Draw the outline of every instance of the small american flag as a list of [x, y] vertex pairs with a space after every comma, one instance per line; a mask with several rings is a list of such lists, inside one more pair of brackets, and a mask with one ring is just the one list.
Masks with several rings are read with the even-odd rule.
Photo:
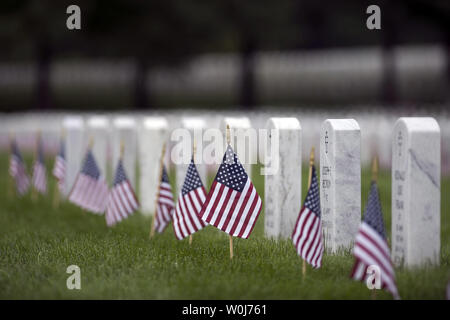
[[86, 155], [81, 172], [77, 176], [75, 182], [69, 195], [69, 200], [83, 208], [92, 212], [101, 214], [105, 212], [108, 196], [108, 186], [97, 165], [91, 150], [89, 149]]
[[21, 195], [25, 194], [29, 190], [30, 182], [28, 176], [26, 172], [26, 168], [21, 155], [19, 149], [15, 140], [11, 141], [11, 152], [9, 172], [12, 177], [14, 178], [16, 186], [17, 192]]
[[198, 215], [206, 198], [206, 191], [203, 185], [193, 160], [191, 160], [184, 182], [182, 189], [179, 195], [173, 219], [173, 226], [175, 235], [177, 239], [181, 240], [206, 226], [206, 224], [200, 219]]
[[54, 167], [52, 172], [58, 182], [58, 186], [60, 193], [64, 193], [65, 189], [65, 179], [66, 171], [65, 150], [65, 144], [64, 140], [61, 140], [60, 150], [55, 159]]
[[367, 277], [367, 268], [371, 265], [375, 265], [379, 267], [381, 272], [381, 283], [382, 287], [387, 289], [397, 300], [399, 297], [395, 281], [395, 274], [392, 262], [391, 263], [390, 252], [386, 239], [380, 201], [376, 182], [372, 182], [368, 201], [363, 220], [356, 238], [353, 253], [356, 260], [352, 272], [351, 277], [356, 280], [364, 281]]
[[119, 159], [115, 177], [112, 188], [109, 193], [108, 199], [108, 203], [106, 209], [106, 222], [108, 226], [111, 226], [122, 220], [126, 218], [139, 208], [139, 203], [132, 187], [126, 175], [121, 159]]
[[314, 268], [321, 268], [324, 247], [322, 239], [322, 230], [320, 202], [318, 183], [315, 167], [313, 164], [311, 170], [311, 184], [306, 197], [305, 202], [300, 211], [292, 236], [292, 240], [299, 256], [300, 256]]
[[45, 194], [47, 190], [47, 182], [46, 169], [44, 161], [43, 143], [41, 137], [39, 137], [37, 143], [37, 155], [33, 166], [33, 170], [32, 183], [35, 189], [40, 193]]
[[262, 205], [262, 201], [234, 151], [229, 144], [210, 191], [199, 215], [205, 221], [232, 236], [243, 238], [248, 238], [251, 233], [260, 213]]
[[155, 230], [159, 233], [163, 232], [172, 219], [175, 209], [172, 191], [167, 172], [165, 166], [163, 165], [160, 185], [159, 192], [157, 198], [156, 215], [154, 225]]

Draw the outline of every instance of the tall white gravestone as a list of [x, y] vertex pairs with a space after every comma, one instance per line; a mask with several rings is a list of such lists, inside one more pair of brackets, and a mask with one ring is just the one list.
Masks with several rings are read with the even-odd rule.
[[134, 189], [136, 190], [136, 180], [135, 176], [136, 166], [137, 142], [137, 131], [135, 119], [131, 117], [116, 117], [113, 122], [112, 156], [112, 167], [114, 171], [120, 156], [120, 146], [122, 141], [124, 145], [123, 165], [130, 182]]
[[441, 170], [442, 174], [446, 175], [450, 174], [450, 118], [442, 118], [441, 120], [440, 118], [441, 138], [442, 143], [441, 150], [441, 157], [442, 161], [441, 166]]
[[[195, 160], [197, 169], [201, 179], [204, 185], [206, 185], [206, 172], [207, 174], [206, 166], [203, 162], [202, 156], [203, 150], [203, 137], [202, 139], [203, 130], [207, 128], [206, 122], [202, 118], [196, 117], [189, 117], [181, 119], [182, 128], [187, 129], [189, 132], [191, 139], [188, 152], [189, 160], [191, 157], [193, 146], [194, 140], [196, 144], [196, 149]], [[176, 165], [176, 179], [177, 195], [182, 187], [189, 165], [189, 163], [184, 163]]]
[[[224, 117], [221, 122], [220, 127], [221, 130], [224, 134], [224, 148], [221, 153], [222, 155], [225, 151], [226, 141], [226, 128], [228, 124], [231, 130], [231, 145], [238, 156], [240, 161], [249, 177], [251, 178], [252, 174], [252, 164], [256, 164], [257, 146], [257, 131], [252, 129], [250, 120], [246, 117]], [[221, 164], [219, 163], [217, 167]]]
[[[265, 169], [273, 169], [265, 173], [265, 236], [272, 237], [290, 238], [292, 234], [301, 205], [301, 182], [302, 160], [302, 131], [299, 121], [295, 118], [270, 118], [267, 122], [266, 127], [269, 132], [268, 147], [265, 154]], [[274, 154], [270, 155], [270, 149]], [[277, 143], [278, 148], [274, 147]]]
[[440, 258], [440, 135], [439, 125], [434, 118], [400, 118], [395, 124], [393, 132], [392, 151], [392, 248], [393, 261], [397, 265], [404, 265], [408, 267], [419, 266], [429, 263], [438, 265]]
[[87, 142], [91, 137], [93, 140], [93, 144], [92, 151], [101, 173], [108, 180], [110, 176], [108, 171], [107, 156], [109, 140], [109, 121], [107, 117], [103, 116], [91, 116], [87, 121]]
[[159, 183], [160, 161], [163, 144], [167, 141], [168, 127], [168, 121], [163, 117], [147, 117], [143, 119], [140, 127], [139, 136], [139, 151], [140, 185], [139, 198], [141, 206], [141, 213], [147, 216], [153, 215], [155, 211], [155, 202], [156, 194]]
[[361, 217], [361, 142], [360, 127], [354, 119], [328, 119], [322, 123], [320, 146], [320, 197], [325, 248], [334, 254], [341, 249], [351, 249], [360, 225]]
[[66, 171], [65, 188], [66, 196], [70, 192], [76, 177], [79, 172], [81, 167], [81, 163], [86, 153], [86, 150], [84, 138], [84, 122], [82, 117], [78, 116], [69, 116], [64, 118], [62, 126], [66, 133], [65, 144], [66, 167]]

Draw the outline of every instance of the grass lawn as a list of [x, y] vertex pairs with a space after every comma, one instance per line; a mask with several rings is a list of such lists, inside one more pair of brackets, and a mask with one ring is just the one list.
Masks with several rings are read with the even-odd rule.
[[[350, 253], [340, 256], [324, 255], [323, 267], [317, 271], [308, 267], [306, 278], [302, 279], [302, 261], [297, 255], [290, 240], [273, 241], [264, 237], [264, 217], [262, 213], [249, 240], [234, 239], [234, 259], [230, 261], [227, 235], [211, 226], [194, 235], [192, 246], [188, 245], [188, 240], [180, 241], [175, 239], [171, 226], [161, 235], [149, 240], [150, 220], [137, 213], [112, 229], [106, 226], [104, 217], [94, 215], [68, 203], [62, 203], [58, 210], [52, 208], [52, 198], [54, 182], [50, 177], [50, 197], [40, 197], [34, 204], [28, 194], [24, 198], [8, 197], [8, 157], [4, 153], [0, 158], [0, 184], [4, 192], [0, 192], [0, 299], [371, 299], [371, 294], [363, 283], [350, 280], [349, 276], [354, 260]], [[450, 178], [442, 178], [441, 247], [441, 266], [412, 270], [397, 269], [397, 282], [402, 299], [444, 299], [446, 286], [450, 276]], [[381, 172], [379, 182], [387, 232], [390, 237], [390, 172]], [[81, 290], [68, 290], [66, 286], [66, 268], [73, 263], [81, 268]], [[363, 170], [362, 199], [364, 207], [369, 187], [370, 171]], [[263, 177], [255, 174], [254, 183], [262, 198], [264, 192]], [[377, 294], [378, 299], [392, 299], [388, 293], [380, 290]], [[307, 168], [303, 168], [303, 195], [306, 191]], [[27, 157], [28, 168], [31, 168], [31, 158]], [[49, 159], [47, 169], [51, 168], [53, 160]]]

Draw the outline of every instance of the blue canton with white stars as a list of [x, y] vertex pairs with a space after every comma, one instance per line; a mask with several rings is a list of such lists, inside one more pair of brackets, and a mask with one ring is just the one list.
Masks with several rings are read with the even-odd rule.
[[12, 154], [21, 162], [23, 162], [22, 157], [19, 151], [18, 146], [16, 141], [13, 141], [11, 145], [12, 150]]
[[83, 167], [82, 172], [84, 174], [96, 179], [99, 179], [100, 175], [100, 172], [98, 167], [94, 158], [91, 150], [90, 149], [87, 153]]
[[364, 215], [364, 222], [370, 225], [374, 229], [385, 239], [386, 238], [382, 213], [381, 206], [379, 198], [377, 184], [374, 182], [372, 182], [370, 191], [369, 196], [368, 203], [367, 203]]
[[191, 162], [188, 168], [185, 180], [182, 189], [182, 194], [183, 196], [187, 194], [191, 191], [201, 187], [203, 186], [200, 177], [193, 161], [192, 159]]
[[65, 159], [65, 145], [64, 141], [61, 141], [60, 149], [59, 152], [59, 156], [64, 159]]
[[169, 181], [169, 178], [166, 170], [165, 165], [163, 165], [162, 172], [162, 177], [161, 182], [171, 183]]
[[242, 193], [243, 188], [244, 188], [248, 178], [248, 176], [245, 171], [237, 156], [229, 144], [223, 158], [223, 161], [219, 168], [218, 172], [215, 179], [218, 182], [225, 185], [227, 187]]
[[311, 185], [308, 191], [308, 193], [306, 197], [304, 207], [306, 207], [320, 218], [321, 214], [320, 205], [320, 201], [318, 183], [315, 166], [313, 164], [312, 169], [312, 174]]
[[123, 165], [122, 160], [119, 160], [118, 166], [117, 168], [115, 177], [114, 182], [114, 186], [123, 182], [127, 180], [127, 178]]
[[43, 164], [44, 162], [44, 153], [42, 140], [41, 139], [38, 141], [37, 160], [37, 161]]

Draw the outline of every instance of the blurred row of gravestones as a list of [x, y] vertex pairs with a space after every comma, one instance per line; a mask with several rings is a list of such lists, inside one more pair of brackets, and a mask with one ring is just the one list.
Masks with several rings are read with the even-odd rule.
[[[412, 104], [423, 102], [443, 103], [448, 99], [448, 65], [446, 49], [438, 44], [428, 46], [400, 46], [393, 49], [390, 62], [387, 66], [385, 54], [378, 48], [372, 47], [283, 52], [259, 52], [254, 54], [252, 61], [254, 103], [259, 104], [296, 104], [296, 102], [337, 104], [342, 103], [358, 103], [382, 101], [386, 83], [386, 66], [389, 70], [389, 89], [396, 101]], [[198, 103], [215, 105], [238, 104], [241, 88], [241, 56], [234, 54], [207, 54], [192, 58], [189, 62], [171, 68], [154, 66], [146, 75], [145, 84], [147, 94], [154, 100], [152, 106], [165, 105], [194, 105]], [[54, 60], [50, 70], [50, 84], [54, 105], [61, 108], [91, 107], [90, 102], [98, 103], [100, 108], [133, 106], [133, 87], [137, 71], [135, 61], [126, 59], [112, 60]], [[2, 62], [0, 66], [0, 94], [12, 100], [27, 97], [32, 101], [36, 78], [37, 67], [32, 63], [20, 62], [8, 63]]]

